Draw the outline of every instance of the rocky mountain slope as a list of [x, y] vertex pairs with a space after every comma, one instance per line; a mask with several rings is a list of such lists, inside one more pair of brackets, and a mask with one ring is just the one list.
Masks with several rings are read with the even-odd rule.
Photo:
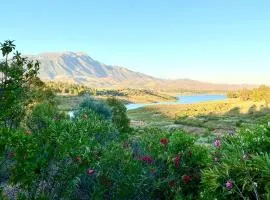
[[60, 53], [44, 53], [31, 57], [41, 61], [40, 74], [40, 79], [47, 81], [57, 81], [81, 84], [93, 87], [121, 87], [140, 88], [167, 89], [174, 90], [178, 89], [195, 90], [226, 90], [237, 89], [245, 87], [254, 87], [247, 85], [238, 85], [216, 84], [207, 83], [188, 79], [169, 80], [157, 78], [137, 72], [132, 71], [122, 67], [110, 65], [106, 65], [93, 59], [85, 53], [64, 52]]

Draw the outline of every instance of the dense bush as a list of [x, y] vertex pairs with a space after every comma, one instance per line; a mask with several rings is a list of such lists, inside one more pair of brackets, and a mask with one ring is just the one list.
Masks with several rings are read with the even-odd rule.
[[104, 103], [100, 101], [98, 101], [88, 95], [86, 95], [84, 99], [80, 104], [79, 107], [81, 108], [90, 109], [96, 113], [100, 115], [106, 120], [111, 120], [112, 116], [112, 112], [110, 107]]
[[141, 160], [145, 165], [150, 174], [152, 174], [152, 181], [149, 194], [152, 199], [195, 199], [199, 197], [200, 190], [201, 170], [204, 169], [209, 161], [209, 157], [207, 153], [207, 149], [201, 145], [195, 144], [195, 138], [183, 132], [167, 132], [156, 129], [146, 129], [141, 131], [132, 138], [131, 142], [131, 146], [133, 150], [134, 157], [138, 160]]
[[198, 197], [199, 192], [200, 171], [206, 167], [209, 159], [206, 149], [195, 144], [194, 138], [182, 132], [169, 133], [156, 129], [147, 129], [136, 132], [131, 136], [122, 140], [114, 123], [104, 120], [103, 116], [96, 113], [90, 108], [81, 108], [73, 119], [69, 119], [58, 112], [56, 108], [48, 104], [40, 104], [35, 107], [28, 118], [26, 129], [9, 130], [1, 128], [1, 149], [2, 155], [8, 155], [9, 163], [5, 173], [10, 172], [9, 180], [12, 184], [19, 185], [21, 198], [32, 199], [88, 199], [92, 198], [97, 199], [153, 199], [192, 198]]
[[75, 189], [80, 179], [80, 175], [87, 173], [88, 169], [93, 167], [99, 157], [102, 150], [107, 148], [110, 144], [117, 139], [118, 134], [116, 129], [108, 122], [104, 121], [101, 117], [90, 110], [81, 110], [73, 121], [59, 118], [59, 115], [46, 105], [39, 105], [33, 112], [29, 124], [35, 124], [32, 122], [37, 122], [36, 126], [30, 126], [30, 130], [21, 130], [10, 132], [4, 131], [1, 133], [2, 137], [1, 144], [5, 145], [2, 149], [9, 150], [8, 154], [14, 155], [14, 162], [10, 169], [11, 173], [10, 181], [15, 184], [20, 184], [21, 188], [25, 191], [25, 196], [29, 199], [45, 196], [49, 199], [58, 199], [61, 197], [70, 197]]
[[[205, 144], [198, 144], [196, 138], [181, 131], [172, 132], [160, 129], [148, 128], [132, 130], [129, 126], [129, 121], [126, 115], [126, 109], [121, 103], [114, 99], [110, 99], [105, 102], [98, 101], [88, 96], [80, 105], [72, 119], [57, 109], [54, 102], [50, 100], [53, 95], [50, 90], [45, 96], [38, 91], [34, 94], [36, 102], [30, 101], [29, 96], [20, 96], [22, 91], [13, 94], [5, 93], [4, 100], [11, 99], [9, 107], [5, 108], [1, 107], [1, 112], [0, 143], [0, 199], [62, 200], [71, 199], [77, 200], [94, 199], [127, 199], [154, 200], [173, 199], [177, 200], [186, 199], [270, 199], [270, 128], [268, 124], [269, 115], [262, 119], [263, 124], [255, 127], [246, 127], [239, 122], [240, 130], [235, 134], [217, 138], [213, 143], [212, 148]], [[16, 126], [8, 120], [16, 114], [16, 108], [21, 115], [16, 120]], [[14, 94], [18, 94], [17, 98], [27, 98], [14, 101]], [[185, 116], [182, 120], [189, 120]]]
[[114, 98], [111, 98], [107, 99], [106, 103], [112, 108], [112, 112], [113, 116], [112, 117], [112, 121], [116, 126], [119, 130], [121, 132], [126, 132], [130, 131], [130, 127], [129, 125], [130, 121], [127, 116], [126, 112], [127, 110], [125, 106], [121, 102]]
[[24, 116], [26, 108], [29, 104], [35, 100], [34, 96], [32, 95], [35, 91], [36, 87], [34, 87], [38, 81], [37, 75], [39, 67], [39, 62], [34, 62], [26, 58], [21, 56], [20, 52], [15, 51], [15, 46], [12, 41], [6, 41], [2, 44], [0, 44], [0, 51], [4, 59], [0, 59], [0, 122], [0, 126], [5, 126], [11, 128], [17, 127]]
[[[1, 128], [0, 136], [1, 162], [0, 178], [2, 183], [8, 181], [16, 186], [17, 194], [21, 195], [20, 199], [170, 199], [265, 199], [269, 198], [270, 164], [269, 154], [270, 144], [270, 131], [268, 126], [262, 125], [255, 128], [242, 127], [237, 134], [215, 139], [212, 149], [203, 144], [197, 144], [195, 138], [181, 131], [173, 132], [157, 129], [149, 128], [133, 130], [119, 134], [117, 125], [110, 120], [105, 120], [103, 116], [99, 114], [90, 107], [79, 108], [74, 119], [70, 119], [59, 112], [57, 108], [47, 103], [35, 105], [31, 113], [26, 119], [27, 125], [13, 130], [5, 128]], [[124, 133], [125, 137], [121, 137]]]
[[254, 128], [241, 128], [238, 134], [226, 137], [221, 140], [217, 139], [214, 144], [215, 145], [213, 155], [213, 163], [210, 168], [203, 171], [203, 175], [204, 195], [205, 199], [270, 199], [270, 156], [270, 128], [267, 126], [261, 125]]

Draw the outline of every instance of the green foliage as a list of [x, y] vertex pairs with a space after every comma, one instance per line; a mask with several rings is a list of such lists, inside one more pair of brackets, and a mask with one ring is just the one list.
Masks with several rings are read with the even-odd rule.
[[159, 198], [164, 199], [177, 199], [181, 198], [186, 199], [194, 199], [199, 198], [200, 188], [200, 178], [201, 170], [206, 168], [209, 161], [209, 157], [207, 153], [207, 149], [205, 147], [195, 144], [195, 138], [183, 132], [166, 132], [159, 129], [144, 129], [134, 136], [134, 138], [131, 142], [131, 146], [133, 150], [134, 157], [142, 161], [147, 170], [152, 176], [150, 191], [151, 191], [151, 199], [155, 199]]
[[[0, 124], [12, 128], [17, 127], [21, 121], [23, 119], [28, 105], [37, 101], [43, 99], [47, 97], [52, 98], [46, 93], [43, 94], [44, 86], [37, 76], [39, 68], [39, 61], [33, 61], [21, 56], [19, 52], [15, 51], [15, 46], [12, 41], [5, 41], [1, 46], [0, 50], [4, 59], [0, 63]], [[11, 56], [12, 52], [15, 55]], [[49, 96], [43, 95], [45, 94]]]
[[12, 174], [10, 181], [15, 184], [20, 184], [25, 191], [27, 198], [33, 198], [42, 194], [46, 196], [50, 199], [57, 199], [60, 197], [70, 197], [77, 186], [80, 175], [86, 173], [89, 167], [94, 167], [94, 162], [99, 158], [102, 148], [106, 148], [113, 141], [117, 140], [117, 132], [111, 124], [105, 121], [91, 110], [85, 110], [80, 112], [74, 121], [57, 118], [59, 115], [46, 105], [38, 105], [33, 112], [29, 124], [36, 122], [43, 122], [33, 129], [32, 125], [30, 130], [20, 130], [10, 133], [4, 132], [0, 135], [10, 136], [2, 139], [5, 148], [10, 148], [10, 151], [15, 155], [14, 159], [17, 161], [13, 163], [11, 170]]
[[130, 131], [130, 127], [129, 125], [130, 121], [127, 116], [126, 112], [127, 110], [126, 108], [121, 102], [114, 98], [110, 98], [108, 99], [107, 99], [106, 103], [112, 108], [112, 112], [113, 116], [112, 117], [112, 121], [116, 126], [120, 132], [126, 132]]
[[[263, 125], [252, 127], [245, 127], [240, 120], [235, 124], [241, 127], [236, 134], [224, 136], [215, 140], [213, 149], [198, 143], [196, 138], [181, 131], [169, 131], [161, 129], [149, 128], [135, 130], [130, 128], [125, 106], [115, 99], [109, 99], [105, 102], [96, 100], [88, 96], [82, 103], [72, 119], [59, 111], [53, 99], [54, 95], [36, 76], [38, 68], [38, 64], [22, 59], [18, 53], [9, 61], [8, 56], [15, 47], [10, 40], [1, 45], [2, 54], [6, 59], [0, 66], [3, 77], [1, 84], [1, 99], [0, 156], [0, 199], [12, 199], [2, 188], [10, 184], [15, 186], [15, 199], [51, 200], [66, 199], [169, 199], [270, 199], [270, 128], [268, 124], [269, 116], [265, 116], [262, 120]], [[267, 87], [261, 87], [251, 92], [244, 91], [240, 94], [246, 99], [251, 98], [264, 101]], [[178, 119], [190, 124], [190, 117], [184, 112], [183, 117]], [[202, 121], [195, 121], [191, 123], [205, 123], [210, 117]], [[220, 104], [214, 109], [223, 109], [224, 104]], [[207, 108], [203, 107], [201, 112], [207, 112]]]
[[101, 116], [105, 119], [107, 120], [111, 120], [112, 116], [112, 112], [109, 106], [104, 103], [100, 101], [98, 101], [88, 95], [84, 98], [84, 100], [79, 104], [80, 109], [90, 109], [95, 112]]
[[56, 106], [48, 103], [44, 103], [42, 104], [38, 104], [33, 108], [31, 113], [27, 120], [26, 119], [26, 124], [29, 130], [29, 131], [34, 132], [38, 131], [42, 129], [46, 129], [50, 124], [52, 120], [58, 120], [64, 117], [59, 115], [57, 111]]
[[[268, 199], [270, 194], [269, 186], [270, 176], [270, 159], [269, 155], [270, 151], [270, 131], [269, 127], [261, 125], [251, 129], [249, 128], [242, 128], [237, 135], [232, 136], [228, 136], [222, 139], [221, 147], [215, 149], [213, 153], [213, 164], [210, 168], [203, 171], [202, 183], [204, 187], [204, 195], [206, 199], [216, 199], [214, 198], [223, 199]], [[229, 180], [232, 184], [232, 188], [225, 185]]]

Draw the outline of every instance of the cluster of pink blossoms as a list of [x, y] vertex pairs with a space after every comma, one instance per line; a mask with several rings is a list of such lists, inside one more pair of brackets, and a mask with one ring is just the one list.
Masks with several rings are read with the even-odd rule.
[[149, 156], [144, 156], [140, 159], [143, 161], [148, 164], [152, 164], [153, 163], [153, 159]]
[[214, 142], [214, 146], [218, 148], [222, 147], [221, 146], [221, 140], [220, 139], [216, 139]]

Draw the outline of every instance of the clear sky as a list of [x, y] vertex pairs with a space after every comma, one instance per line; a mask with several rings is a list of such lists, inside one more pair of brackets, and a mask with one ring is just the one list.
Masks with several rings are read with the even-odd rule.
[[159, 77], [172, 79], [179, 78], [188, 78], [206, 81], [226, 83], [243, 83], [270, 84], [270, 0], [264, 0], [123, 0], [5, 0], [0, 0], [0, 41], [11, 39], [15, 40], [19, 49], [25, 53], [35, 54], [43, 52], [68, 51], [79, 51], [86, 52], [93, 58], [107, 64], [114, 64], [123, 66], [133, 70]]

